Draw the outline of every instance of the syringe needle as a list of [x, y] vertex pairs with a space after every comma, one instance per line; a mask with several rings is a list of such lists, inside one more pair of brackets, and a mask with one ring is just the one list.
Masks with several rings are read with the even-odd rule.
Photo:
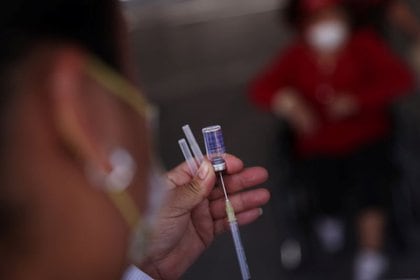
[[218, 172], [220, 180], [222, 187], [225, 197], [226, 200], [229, 200], [228, 197], [226, 188], [224, 182], [222, 174], [222, 172]]

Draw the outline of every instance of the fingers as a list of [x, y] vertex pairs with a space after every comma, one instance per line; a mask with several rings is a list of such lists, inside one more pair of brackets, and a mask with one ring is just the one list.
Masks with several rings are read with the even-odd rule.
[[[270, 197], [270, 193], [265, 189], [257, 189], [255, 190], [239, 193], [235, 195], [230, 196], [230, 200], [234, 209], [235, 213], [245, 212], [251, 209], [258, 208], [265, 204], [269, 201]], [[222, 219], [226, 217], [225, 201], [224, 199], [220, 199], [213, 201], [210, 205], [211, 214], [215, 220]]]
[[186, 184], [191, 181], [193, 177], [190, 173], [188, 166], [186, 162], [184, 162], [173, 169], [167, 172], [166, 176], [167, 180], [167, 184], [168, 184], [170, 188], [174, 188], [178, 186]]
[[[186, 162], [182, 163], [171, 170], [167, 172], [166, 176], [167, 178], [167, 182], [170, 188], [174, 188], [178, 186], [186, 184], [191, 181], [191, 179], [197, 174], [191, 174], [188, 166]], [[243, 168], [243, 162], [238, 158], [230, 154], [226, 154], [225, 159], [227, 166], [227, 173], [232, 174], [240, 172]]]
[[[266, 181], [268, 177], [268, 173], [266, 169], [259, 167], [253, 167], [251, 168], [246, 168], [241, 172], [236, 174], [230, 175], [225, 175], [224, 178], [225, 185], [227, 189], [228, 193], [234, 193], [250, 187], [252, 187], [262, 183]], [[220, 188], [215, 188], [211, 193], [209, 197], [210, 201], [216, 199], [223, 197], [223, 190]]]
[[[251, 223], [257, 219], [262, 213], [261, 206], [265, 204], [269, 201], [270, 197], [270, 193], [265, 189], [258, 189], [249, 191], [235, 194], [230, 197], [231, 202], [235, 212], [238, 224], [243, 225]], [[226, 218], [225, 200], [221, 198], [211, 202], [210, 209], [212, 215], [214, 220], [215, 233], [218, 234], [228, 229], [229, 229], [229, 224]]]
[[242, 161], [238, 158], [234, 156], [226, 153], [224, 158], [226, 162], [227, 168], [227, 174], [232, 174], [240, 172], [244, 167], [244, 165]]
[[342, 94], [334, 98], [333, 102], [328, 106], [328, 112], [330, 116], [333, 120], [339, 120], [350, 116], [357, 112], [358, 108], [357, 102], [355, 98], [349, 94]]
[[[237, 221], [239, 225], [244, 225], [252, 223], [262, 215], [262, 209], [260, 208], [256, 208], [240, 213], [236, 215]], [[222, 233], [222, 232], [230, 230], [230, 227], [228, 222], [227, 219], [219, 219], [214, 222], [215, 229], [215, 233], [218, 234]]]
[[[171, 209], [177, 209], [181, 214], [192, 209], [207, 197], [210, 201], [219, 199], [224, 195], [220, 188], [213, 189], [216, 179], [212, 166], [209, 161], [205, 160], [201, 165], [197, 173], [193, 177], [189, 171], [188, 166], [185, 162], [166, 174], [167, 182], [172, 191]], [[234, 156], [228, 154], [225, 158], [227, 165], [225, 180], [229, 193], [233, 193], [264, 182], [268, 176], [267, 171], [263, 168], [257, 167], [244, 169], [242, 161]], [[254, 193], [254, 198], [246, 193], [236, 196], [232, 196], [233, 201], [242, 212], [251, 208], [261, 205], [267, 201], [269, 196], [268, 192], [261, 190]]]
[[[180, 185], [176, 184], [176, 187], [173, 188], [171, 192], [171, 199], [168, 205], [171, 210], [171, 215], [175, 216], [184, 214], [190, 211], [204, 200], [208, 195], [212, 189], [214, 185], [216, 180], [214, 172], [211, 172], [212, 168], [211, 164], [206, 160], [200, 167], [196, 175], [193, 179], [188, 181], [188, 183]], [[175, 181], [177, 177], [171, 177], [174, 178]], [[173, 174], [176, 176], [177, 174]]]

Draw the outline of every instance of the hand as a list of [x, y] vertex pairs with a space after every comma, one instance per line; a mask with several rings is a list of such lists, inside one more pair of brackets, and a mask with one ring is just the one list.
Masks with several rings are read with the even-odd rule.
[[357, 101], [354, 96], [347, 94], [343, 94], [334, 98], [331, 103], [329, 103], [327, 108], [330, 119], [335, 120], [341, 120], [351, 116], [355, 114], [358, 110]]
[[[171, 198], [164, 207], [158, 221], [158, 230], [151, 241], [150, 246], [149, 256], [145, 262], [139, 265], [143, 270], [155, 279], [178, 279], [211, 243], [216, 235], [225, 231], [229, 226], [226, 219], [225, 206], [225, 201], [222, 190], [218, 187], [214, 188], [216, 177], [211, 164], [206, 160], [201, 166], [196, 177], [192, 178], [185, 162], [167, 174], [168, 181], [171, 187]], [[223, 175], [239, 224], [242, 225], [250, 223], [257, 219], [262, 213], [260, 207], [268, 201], [270, 196], [268, 191], [264, 189], [256, 189], [240, 192], [244, 189], [264, 182], [268, 177], [267, 171], [261, 167], [244, 168], [242, 161], [228, 154], [225, 159], [227, 164], [227, 175]]]
[[274, 97], [273, 102], [273, 109], [274, 113], [280, 117], [285, 118], [292, 127], [298, 134], [309, 135], [313, 133], [317, 130], [318, 126], [318, 118], [316, 114], [309, 104], [296, 92], [292, 89], [283, 89]]

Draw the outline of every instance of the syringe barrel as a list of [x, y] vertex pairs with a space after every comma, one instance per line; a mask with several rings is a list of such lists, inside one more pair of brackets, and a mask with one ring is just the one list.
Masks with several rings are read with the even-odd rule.
[[215, 171], [218, 172], [226, 170], [226, 163], [224, 159], [225, 148], [222, 131], [220, 125], [213, 125], [215, 126], [210, 126], [202, 129], [203, 136], [204, 138], [207, 156], [213, 166]]
[[234, 221], [229, 223], [232, 235], [232, 237], [234, 241], [235, 248], [240, 269], [242, 277], [243, 280], [247, 280], [251, 279], [251, 277], [246, 257], [239, 233], [238, 225], [236, 221]]

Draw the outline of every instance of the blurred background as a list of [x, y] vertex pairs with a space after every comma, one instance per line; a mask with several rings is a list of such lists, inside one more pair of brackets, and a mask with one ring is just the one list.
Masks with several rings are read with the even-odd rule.
[[[301, 231], [294, 221], [300, 206], [299, 196], [292, 192], [288, 177], [290, 167], [286, 159], [281, 157], [281, 153], [272, 152], [283, 149], [278, 141], [283, 125], [272, 114], [259, 110], [250, 103], [247, 93], [250, 81], [267, 65], [276, 53], [289, 44], [292, 32], [279, 16], [285, 1], [271, 0], [130, 0], [122, 1], [131, 33], [132, 47], [139, 70], [139, 81], [146, 94], [160, 108], [159, 149], [166, 168], [172, 168], [183, 160], [177, 141], [183, 137], [181, 126], [189, 124], [201, 144], [201, 128], [215, 124], [222, 125], [227, 150], [243, 159], [247, 166], [260, 165], [270, 169], [270, 179], [266, 184], [273, 196], [270, 203], [264, 209], [264, 214], [256, 223], [240, 228], [253, 279], [351, 279], [354, 238], [348, 237], [347, 245], [342, 252], [332, 255], [322, 250], [315, 239], [304, 242], [300, 240]], [[412, 94], [402, 100], [392, 108], [396, 125], [397, 144], [395, 148], [395, 158], [403, 170], [398, 188], [393, 194], [392, 222], [388, 231], [386, 251], [389, 257], [389, 268], [384, 279], [420, 279], [420, 172], [420, 98], [414, 89]], [[217, 238], [210, 248], [188, 272], [183, 279], [241, 279], [230, 235], [225, 234]], [[384, 30], [391, 47], [410, 63], [415, 61], [417, 38], [411, 40], [392, 26]], [[413, 12], [420, 10], [420, 1], [407, 1]]]

